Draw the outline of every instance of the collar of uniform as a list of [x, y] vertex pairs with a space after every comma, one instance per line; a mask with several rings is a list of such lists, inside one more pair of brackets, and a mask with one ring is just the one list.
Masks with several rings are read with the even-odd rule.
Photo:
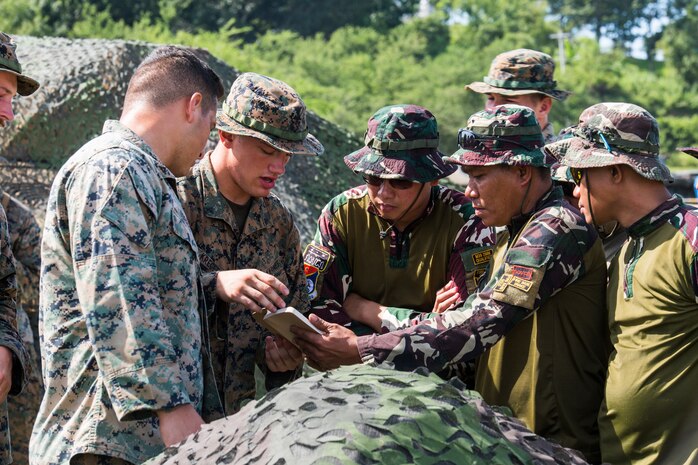
[[655, 230], [664, 224], [669, 220], [676, 215], [677, 210], [684, 204], [681, 198], [676, 195], [672, 196], [652, 211], [637, 221], [628, 228], [628, 233], [631, 237], [636, 238], [647, 235]]
[[[223, 220], [234, 232], [237, 227], [233, 216], [233, 212], [226, 199], [219, 190], [212, 166], [210, 157], [212, 152], [208, 152], [197, 165], [202, 181], [203, 190], [204, 213], [207, 217]], [[252, 202], [244, 228], [245, 234], [251, 234], [255, 231], [269, 227], [271, 222], [269, 213], [262, 198], [252, 198]]]
[[510, 223], [507, 227], [510, 237], [515, 237], [519, 232], [528, 222], [534, 214], [546, 207], [550, 204], [561, 201], [563, 198], [563, 193], [561, 187], [557, 186], [554, 186], [540, 197], [531, 211], [527, 213], [513, 217]]
[[557, 138], [555, 134], [553, 126], [551, 122], [548, 122], [544, 128], [542, 130], [543, 137], [546, 144], [553, 142], [555, 142]]
[[143, 139], [130, 129], [117, 120], [106, 120], [104, 124], [102, 133], [112, 132], [117, 134], [122, 138], [132, 143], [145, 155], [152, 157], [156, 165], [165, 179], [172, 184], [176, 182], [176, 178], [172, 172], [165, 166], [153, 151], [152, 149]]

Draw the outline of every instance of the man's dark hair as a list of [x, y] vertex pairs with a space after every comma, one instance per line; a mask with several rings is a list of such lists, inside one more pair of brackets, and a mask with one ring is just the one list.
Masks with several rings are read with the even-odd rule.
[[198, 91], [203, 97], [202, 108], [208, 112], [217, 105], [217, 100], [223, 96], [224, 90], [222, 83], [218, 75], [203, 61], [190, 50], [174, 46], [164, 46], [156, 49], [148, 55], [135, 71], [129, 83], [124, 103], [125, 110], [135, 101], [142, 100], [157, 108], [165, 106], [182, 98], [189, 97]]

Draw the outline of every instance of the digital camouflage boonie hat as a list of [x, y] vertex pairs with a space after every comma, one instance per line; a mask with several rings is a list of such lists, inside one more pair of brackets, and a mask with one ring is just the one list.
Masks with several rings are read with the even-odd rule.
[[580, 116], [580, 123], [563, 131], [571, 136], [546, 146], [545, 151], [556, 158], [563, 164], [572, 168], [592, 168], [623, 164], [628, 165], [645, 178], [656, 181], [669, 182], [673, 181], [670, 171], [660, 158], [659, 147], [659, 130], [657, 120], [646, 110], [634, 104], [614, 102], [598, 103], [584, 110]]
[[554, 159], [545, 155], [542, 149], [545, 143], [542, 131], [536, 119], [535, 113], [530, 108], [517, 105], [502, 105], [489, 110], [484, 110], [476, 113], [470, 117], [465, 128], [460, 129], [458, 137], [459, 150], [445, 160], [448, 162], [464, 166], [483, 166], [502, 165], [548, 167], [552, 165]]
[[321, 155], [324, 151], [323, 145], [308, 131], [305, 105], [295, 90], [280, 80], [254, 73], [242, 73], [233, 83], [229, 94], [217, 116], [217, 128], [228, 133], [252, 137], [262, 140], [278, 150], [295, 155]]
[[437, 150], [439, 143], [439, 136], [436, 118], [426, 109], [416, 105], [398, 104], [380, 108], [368, 121], [364, 147], [344, 157], [345, 164], [355, 172], [387, 179], [403, 179], [415, 182], [424, 183], [443, 178], [455, 172], [457, 168], [444, 162], [442, 153]]
[[33, 94], [39, 87], [39, 83], [35, 80], [23, 74], [22, 69], [16, 54], [16, 44], [10, 36], [0, 31], [0, 72], [5, 72], [13, 74], [17, 76], [17, 92], [19, 95], [26, 96]]
[[478, 93], [488, 94], [492, 93], [510, 96], [532, 94], [543, 94], [560, 101], [565, 100], [571, 93], [557, 88], [557, 83], [554, 79], [555, 64], [551, 56], [538, 51], [527, 49], [518, 49], [498, 54], [492, 62], [488, 75], [483, 78], [484, 82], [478, 81], [465, 86], [465, 88]]

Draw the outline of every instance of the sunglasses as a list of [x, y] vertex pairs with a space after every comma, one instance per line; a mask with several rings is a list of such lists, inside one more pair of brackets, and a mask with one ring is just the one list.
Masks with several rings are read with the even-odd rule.
[[570, 168], [570, 173], [575, 184], [575, 185], [579, 186], [580, 185], [585, 173], [585, 169], [574, 168]]
[[478, 134], [466, 128], [461, 128], [458, 133], [458, 145], [464, 149], [474, 149], [481, 148], [483, 141], [489, 141], [493, 142], [494, 148], [499, 148], [503, 144], [511, 144], [525, 149], [528, 151], [534, 150], [536, 147], [531, 147], [514, 140], [504, 137]]
[[398, 179], [384, 179], [376, 176], [368, 175], [361, 175], [367, 185], [376, 187], [380, 186], [385, 182], [389, 182], [390, 186], [395, 189], [400, 190], [404, 190], [408, 189], [416, 183], [410, 180]]

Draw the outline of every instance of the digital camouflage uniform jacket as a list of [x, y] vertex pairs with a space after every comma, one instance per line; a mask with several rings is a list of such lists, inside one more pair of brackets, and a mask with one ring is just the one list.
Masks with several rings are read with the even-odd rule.
[[401, 232], [391, 227], [384, 239], [380, 234], [391, 225], [377, 215], [364, 185], [348, 190], [331, 200], [320, 216], [315, 238], [305, 251], [305, 269], [308, 280], [314, 313], [328, 321], [348, 326], [351, 321], [341, 306], [349, 292], [355, 292], [363, 297], [389, 307], [388, 311], [399, 317], [408, 316], [415, 311], [427, 312], [432, 310], [437, 291], [452, 280], [456, 285], [462, 301], [476, 290], [478, 281], [484, 274], [492, 254], [495, 237], [494, 230], [485, 226], [475, 214], [471, 204], [463, 193], [441, 186], [433, 186], [430, 201], [423, 216]]
[[28, 358], [30, 368], [26, 387], [20, 395], [8, 399], [8, 407], [11, 412], [10, 421], [13, 458], [16, 463], [28, 463], [28, 448], [33, 424], [37, 414], [43, 393], [43, 387], [40, 370], [40, 360], [37, 348], [38, 331], [34, 334], [27, 311], [37, 312], [40, 263], [40, 252], [41, 230], [30, 209], [15, 198], [0, 189], [0, 202], [5, 210], [7, 217], [10, 241], [14, 258], [18, 288], [17, 305], [17, 324]]
[[385, 315], [383, 322], [385, 334], [360, 337], [358, 342], [360, 353], [365, 362], [392, 363], [398, 370], [408, 370], [425, 365], [433, 371], [484, 354], [479, 360], [476, 387], [488, 404], [506, 405], [534, 432], [581, 451], [589, 461], [599, 461], [597, 416], [603, 392], [603, 385], [610, 344], [605, 323], [606, 315], [604, 303], [606, 278], [606, 267], [601, 243], [592, 227], [586, 224], [578, 211], [563, 200], [561, 188], [556, 187], [542, 197], [531, 214], [515, 218], [505, 231], [499, 236], [487, 282], [458, 309], [442, 314], [414, 314], [415, 321], [395, 320], [394, 315]]
[[[10, 395], [16, 395], [21, 392], [28, 375], [27, 367], [29, 366], [28, 356], [21, 341], [17, 328], [16, 317], [16, 288], [14, 261], [7, 224], [7, 220], [4, 209], [0, 206], [0, 345], [9, 349], [13, 354], [13, 365]], [[7, 402], [1, 402], [0, 407], [0, 464], [5, 465], [12, 461], [10, 442], [10, 433], [8, 419]]]
[[[191, 174], [178, 180], [178, 192], [198, 245], [205, 286], [209, 295], [207, 302], [215, 300], [215, 278], [218, 271], [245, 269], [257, 269], [274, 276], [288, 287], [289, 295], [285, 298], [286, 304], [306, 314], [309, 306], [301, 253], [299, 232], [288, 209], [273, 194], [266, 198], [253, 198], [243, 231], [239, 231], [231, 206], [218, 189], [209, 153], [192, 169]], [[268, 371], [265, 361], [265, 336], [271, 335], [254, 320], [250, 311], [240, 304], [230, 304], [218, 299], [209, 312], [212, 357], [217, 388], [228, 415], [238, 412], [244, 401], [255, 399], [255, 364], [265, 374], [265, 389], [271, 389], [286, 383], [298, 374], [294, 371], [277, 373]], [[205, 412], [204, 420], [211, 421], [220, 417], [222, 412]]]
[[609, 321], [614, 348], [610, 361], [604, 401], [599, 418], [603, 461], [620, 465], [629, 464], [686, 465], [698, 462], [698, 351], [698, 211], [674, 195], [628, 228], [629, 238], [610, 264], [608, 295]]
[[202, 330], [199, 309], [199, 269], [196, 244], [176, 194], [175, 178], [142, 139], [117, 121], [106, 121], [102, 135], [90, 141], [67, 161], [55, 178], [49, 197], [42, 247], [40, 321], [44, 379], [46, 391], [31, 439], [31, 462], [37, 465], [66, 463], [77, 453], [99, 454], [139, 463], [163, 451], [156, 411], [190, 403], [200, 412], [203, 386], [202, 361]]

